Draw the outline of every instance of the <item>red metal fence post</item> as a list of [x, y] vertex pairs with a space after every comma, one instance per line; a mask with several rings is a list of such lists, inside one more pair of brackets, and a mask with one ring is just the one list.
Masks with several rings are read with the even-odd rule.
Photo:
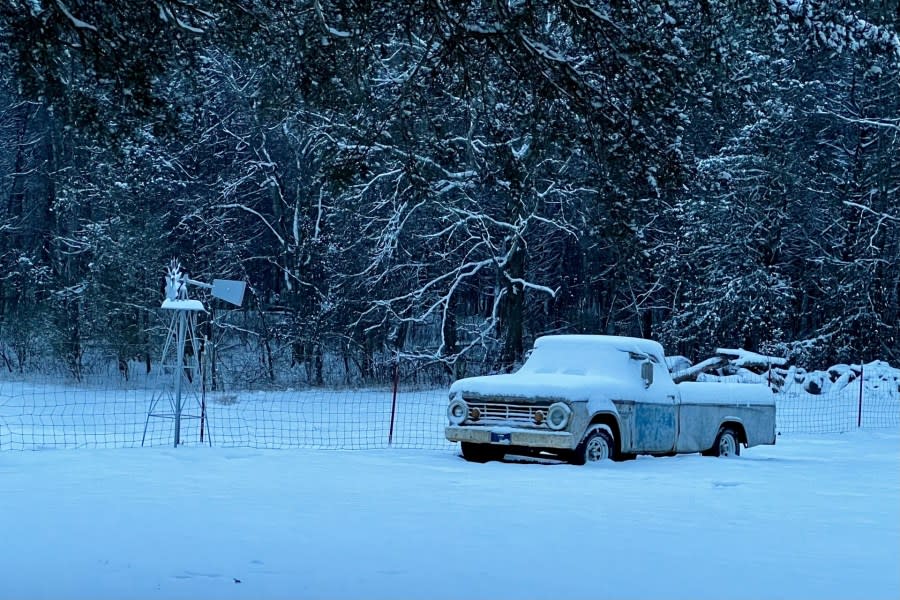
[[858, 418], [857, 427], [860, 428], [861, 426], [862, 415], [863, 395], [863, 366], [861, 362], [860, 366], [859, 387], [858, 414]]

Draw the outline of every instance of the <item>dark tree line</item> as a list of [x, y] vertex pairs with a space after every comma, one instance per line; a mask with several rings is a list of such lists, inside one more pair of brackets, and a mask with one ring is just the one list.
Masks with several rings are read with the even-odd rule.
[[267, 378], [277, 378], [280, 356], [318, 383], [331, 378], [329, 365], [341, 364], [345, 378], [375, 379], [385, 358], [398, 354], [419, 364], [438, 365], [451, 375], [510, 368], [538, 334], [568, 332], [625, 334], [660, 339], [670, 352], [703, 359], [717, 347], [741, 347], [817, 364], [896, 358], [900, 293], [900, 5], [897, 1], [729, 0], [538, 1], [162, 0], [135, 4], [97, 0], [15, 0], [0, 7], [0, 355], [10, 371], [50, 356], [78, 375], [90, 350], [100, 348], [122, 361], [154, 354], [163, 268], [176, 255], [195, 278], [241, 278], [251, 286], [243, 311], [219, 315], [212, 339], [252, 347]]

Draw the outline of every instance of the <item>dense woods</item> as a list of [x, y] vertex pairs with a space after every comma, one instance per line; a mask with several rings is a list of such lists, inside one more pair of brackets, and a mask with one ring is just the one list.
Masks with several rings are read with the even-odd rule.
[[14, 0], [0, 4], [0, 366], [12, 372], [54, 362], [77, 376], [93, 353], [121, 361], [157, 356], [164, 267], [177, 256], [193, 278], [245, 279], [250, 285], [242, 310], [218, 308], [207, 331], [222, 347], [240, 345], [270, 381], [292, 369], [311, 383], [378, 380], [393, 357], [450, 376], [507, 369], [519, 361], [535, 336], [548, 333], [612, 333], [657, 338], [670, 353], [702, 360], [719, 347], [739, 347], [814, 365], [900, 358], [900, 2], [890, 1], [755, 0], [751, 1], [439, 0], [160, 0], [138, 3], [97, 0]]

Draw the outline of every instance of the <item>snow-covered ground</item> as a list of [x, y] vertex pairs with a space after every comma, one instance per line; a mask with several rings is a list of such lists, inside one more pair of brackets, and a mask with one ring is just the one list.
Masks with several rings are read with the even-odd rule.
[[714, 459], [691, 455], [582, 467], [520, 463], [469, 464], [447, 450], [396, 450], [343, 451], [230, 449], [199, 447], [0, 453], [0, 598], [4, 599], [392, 598], [577, 599], [588, 598], [812, 598], [899, 598], [900, 588], [900, 432], [895, 430], [841, 434], [780, 436], [777, 445], [752, 448], [738, 459]]

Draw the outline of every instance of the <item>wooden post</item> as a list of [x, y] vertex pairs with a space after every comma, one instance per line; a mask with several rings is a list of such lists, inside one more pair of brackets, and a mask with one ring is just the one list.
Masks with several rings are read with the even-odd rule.
[[389, 430], [388, 445], [391, 446], [392, 442], [395, 420], [399, 377], [399, 358], [395, 357], [393, 372], [393, 383], [392, 402], [390, 423]]
[[[200, 371], [199, 375], [201, 383], [201, 404], [200, 427], [200, 443], [203, 444], [204, 440], [204, 433], [206, 421], [206, 374], [204, 366], [205, 361], [200, 361]], [[202, 345], [205, 350], [209, 341], [204, 337], [203, 343]], [[200, 355], [205, 358], [204, 354]]]
[[216, 367], [216, 362], [217, 358], [216, 353], [215, 332], [214, 328], [216, 315], [215, 308], [215, 300], [210, 302], [210, 319], [208, 322], [208, 330], [209, 346], [207, 354], [210, 366], [211, 388], [213, 392], [218, 391], [218, 385]]
[[861, 426], [862, 415], [863, 395], [863, 366], [861, 362], [860, 366], [859, 387], [858, 414], [858, 420], [857, 425], [859, 429]]

